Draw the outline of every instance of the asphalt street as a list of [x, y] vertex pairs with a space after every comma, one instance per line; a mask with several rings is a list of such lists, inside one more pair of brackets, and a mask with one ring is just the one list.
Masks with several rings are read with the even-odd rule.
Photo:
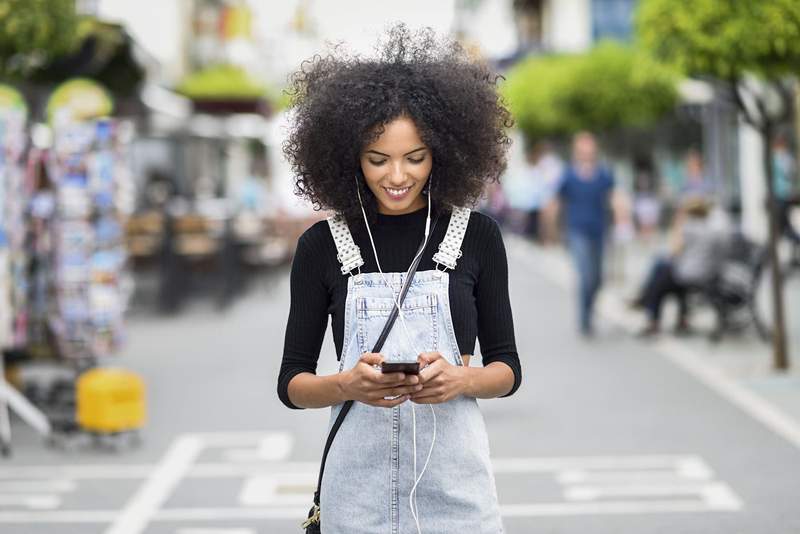
[[[610, 534], [788, 534], [800, 532], [800, 448], [612, 321], [600, 319], [598, 338], [587, 341], [576, 334], [572, 293], [552, 278], [524, 242], [509, 243], [510, 280], [517, 342], [523, 366], [523, 386], [513, 398], [480, 401], [487, 425], [504, 521], [507, 533]], [[149, 420], [139, 448], [108, 450], [79, 439], [54, 449], [21, 424], [14, 424], [14, 456], [0, 462], [0, 531], [4, 534], [259, 534], [300, 532], [299, 524], [308, 509], [328, 417], [327, 410], [291, 411], [278, 402], [275, 388], [288, 305], [288, 270], [282, 270], [252, 286], [246, 297], [222, 314], [199, 298], [177, 317], [160, 317], [140, 310], [130, 316], [128, 346], [115, 362], [143, 374], [147, 384]], [[337, 366], [330, 337], [324, 343], [320, 373], [334, 372]]]

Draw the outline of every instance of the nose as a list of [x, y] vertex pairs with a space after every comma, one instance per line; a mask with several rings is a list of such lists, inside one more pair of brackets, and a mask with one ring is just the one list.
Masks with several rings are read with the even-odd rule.
[[389, 181], [390, 185], [399, 187], [404, 185], [406, 182], [405, 174], [402, 162], [398, 161], [393, 163], [390, 168]]

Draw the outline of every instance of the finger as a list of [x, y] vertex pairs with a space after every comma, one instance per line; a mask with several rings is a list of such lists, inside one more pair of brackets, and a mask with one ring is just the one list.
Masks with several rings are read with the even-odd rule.
[[423, 400], [440, 399], [446, 397], [446, 390], [442, 387], [431, 387], [427, 388], [423, 388], [420, 392], [411, 394], [412, 400]]
[[433, 363], [421, 370], [419, 376], [421, 383], [426, 384], [438, 376], [443, 372], [444, 368], [440, 360]]
[[406, 375], [401, 372], [396, 372], [392, 373], [379, 373], [376, 377], [376, 382], [383, 385], [387, 387], [399, 385], [405, 382]]
[[380, 365], [383, 360], [383, 356], [379, 353], [363, 353], [360, 357], [360, 361], [361, 361], [370, 365]]
[[404, 386], [377, 390], [370, 395], [374, 398], [377, 399], [385, 397], [394, 397], [400, 395], [408, 395], [420, 392], [423, 388], [422, 384], [413, 386]]
[[414, 374], [409, 374], [405, 376], [404, 384], [407, 385], [413, 385], [420, 384], [421, 382], [420, 378], [418, 375]]
[[426, 352], [419, 354], [418, 359], [420, 362], [421, 366], [427, 365], [432, 363], [438, 359], [442, 358], [441, 353], [437, 352]]

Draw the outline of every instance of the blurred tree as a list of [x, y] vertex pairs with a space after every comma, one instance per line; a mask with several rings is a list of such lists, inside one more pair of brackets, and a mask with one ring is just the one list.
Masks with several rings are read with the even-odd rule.
[[255, 113], [268, 115], [283, 104], [279, 93], [251, 76], [246, 70], [238, 66], [229, 64], [216, 64], [190, 74], [183, 79], [176, 88], [177, 92], [191, 99], [196, 111], [217, 114], [240, 113]]
[[178, 92], [194, 100], [213, 99], [242, 99], [246, 100], [264, 98], [267, 94], [267, 87], [254, 79], [242, 68], [234, 65], [218, 64], [188, 75], [177, 87]]
[[800, 72], [800, 2], [794, 0], [642, 0], [637, 13], [637, 30], [642, 42], [655, 56], [678, 66], [688, 75], [712, 77], [726, 85], [744, 120], [760, 133], [764, 141], [764, 166], [769, 196], [769, 252], [772, 268], [772, 286], [774, 327], [773, 338], [774, 364], [777, 369], [787, 369], [789, 365], [786, 338], [781, 274], [777, 254], [777, 213], [774, 194], [773, 169], [770, 150], [776, 126], [791, 117], [795, 75]]
[[81, 24], [81, 36], [77, 45], [71, 52], [53, 57], [48, 63], [29, 72], [26, 79], [42, 85], [55, 84], [73, 77], [85, 77], [98, 81], [117, 97], [130, 97], [135, 98], [145, 77], [144, 67], [135, 59], [134, 44], [131, 38], [122, 26], [103, 22], [86, 17]]
[[630, 126], [642, 126], [652, 123], [674, 108], [677, 102], [676, 78], [673, 70], [626, 46], [611, 41], [602, 43], [586, 54], [566, 56], [536, 56], [521, 62], [509, 72], [502, 90], [521, 129], [529, 139], [568, 134], [584, 129], [599, 130]]
[[73, 0], [0, 0], [0, 75], [7, 77], [24, 76], [32, 70], [48, 63], [52, 58], [71, 52], [79, 43], [82, 20], [76, 13]]

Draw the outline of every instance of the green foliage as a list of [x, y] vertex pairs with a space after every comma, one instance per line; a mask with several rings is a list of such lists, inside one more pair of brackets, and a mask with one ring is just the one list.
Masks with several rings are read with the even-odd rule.
[[777, 79], [787, 74], [800, 72], [800, 0], [641, 0], [636, 17], [638, 34], [643, 44], [659, 58], [675, 64], [689, 75], [703, 74], [726, 80], [738, 80], [746, 73], [759, 74], [769, 79]]
[[532, 139], [554, 135], [569, 134], [583, 129], [598, 130], [630, 126], [646, 126], [673, 109], [677, 101], [676, 76], [672, 70], [657, 63], [648, 57], [618, 43], [604, 42], [586, 54], [569, 56], [549, 56], [529, 58], [510, 71], [502, 89], [517, 123], [526, 135]]
[[267, 96], [267, 87], [251, 78], [249, 74], [243, 69], [233, 65], [219, 64], [191, 74], [182, 81], [177, 88], [178, 92], [194, 100], [211, 100], [215, 99], [246, 100], [263, 98]]
[[0, 0], [0, 70], [5, 76], [24, 75], [31, 69], [45, 64], [54, 57], [68, 53], [77, 45], [80, 39], [82, 22], [74, 10], [74, 0]]

